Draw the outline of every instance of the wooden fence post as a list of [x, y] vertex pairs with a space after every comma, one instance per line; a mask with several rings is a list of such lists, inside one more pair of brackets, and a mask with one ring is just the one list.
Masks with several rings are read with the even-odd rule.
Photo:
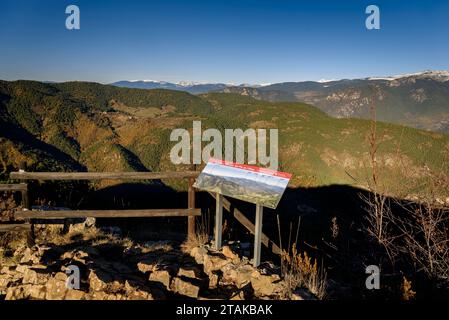
[[[195, 207], [195, 190], [193, 186], [194, 182], [194, 178], [189, 178], [188, 193], [188, 208], [190, 209], [194, 209]], [[195, 227], [195, 216], [189, 216], [188, 219], [188, 238], [190, 238], [194, 237], [196, 232]]]
[[[29, 209], [29, 203], [28, 192], [28, 188], [25, 189], [21, 191], [22, 201], [22, 205], [24, 209]], [[26, 164], [25, 162], [21, 162], [19, 166], [19, 171], [22, 172], [26, 172]], [[19, 182], [26, 185], [26, 181], [22, 180]]]
[[[28, 210], [30, 209], [29, 196], [28, 191], [28, 187], [21, 191], [22, 203], [23, 210]], [[35, 240], [35, 228], [34, 224], [32, 220], [30, 220], [31, 226], [30, 225], [29, 240], [29, 244], [33, 244]], [[26, 172], [26, 162], [22, 161], [19, 165], [19, 172]], [[21, 185], [22, 184], [26, 184], [26, 180], [20, 180]]]

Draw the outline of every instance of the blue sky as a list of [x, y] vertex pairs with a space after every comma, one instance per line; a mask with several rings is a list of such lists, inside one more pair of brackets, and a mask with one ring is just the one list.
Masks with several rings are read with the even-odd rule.
[[[449, 0], [415, 1], [388, 0], [384, 1], [321, 1], [257, 0], [137, 1], [13, 0], [1, 0], [0, 5], [0, 80], [27, 79], [53, 81], [82, 80], [106, 83], [120, 80], [151, 79], [177, 82], [182, 80], [203, 82], [248, 83], [269, 83], [289, 81], [352, 78], [398, 74], [427, 70], [449, 70]], [[81, 13], [81, 29], [69, 31], [65, 27], [65, 7], [71, 4], [79, 5]], [[365, 8], [370, 4], [379, 5], [381, 13], [381, 30], [370, 30], [365, 29]]]

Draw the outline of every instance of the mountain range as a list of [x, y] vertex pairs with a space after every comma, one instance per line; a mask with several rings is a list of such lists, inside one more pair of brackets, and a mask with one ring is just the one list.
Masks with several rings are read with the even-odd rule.
[[[279, 170], [292, 173], [291, 186], [315, 186], [333, 184], [352, 184], [363, 185], [369, 172], [369, 137], [373, 127], [371, 121], [353, 118], [349, 119], [332, 117], [312, 105], [299, 102], [272, 102], [232, 93], [213, 92], [196, 95], [181, 91], [162, 89], [134, 89], [84, 82], [46, 83], [31, 81], [0, 81], [0, 180], [6, 180], [10, 171], [17, 170], [20, 163], [25, 161], [31, 171], [173, 171], [190, 169], [189, 165], [174, 165], [170, 160], [170, 150], [177, 143], [169, 141], [172, 129], [181, 128], [191, 130], [193, 120], [202, 120], [202, 129], [215, 128], [224, 133], [224, 129], [275, 128], [279, 129]], [[376, 125], [379, 142], [377, 163], [382, 169], [382, 177], [391, 189], [411, 187], [439, 172], [449, 170], [444, 159], [449, 159], [449, 135], [381, 122]], [[169, 186], [182, 188], [169, 181]]]
[[121, 81], [112, 84], [116, 86], [145, 89], [162, 88], [185, 91], [194, 94], [212, 92], [236, 93], [241, 95], [250, 96], [256, 99], [277, 102], [301, 102], [313, 105], [330, 115], [339, 118], [360, 118], [367, 119], [373, 117], [373, 105], [378, 120], [434, 131], [449, 132], [449, 71], [425, 71], [416, 73], [384, 77], [371, 77], [360, 79], [347, 79], [328, 81], [316, 81], [286, 82], [267, 85], [241, 85], [237, 86], [221, 83], [200, 84], [159, 82], [155, 81]]
[[222, 83], [207, 83], [183, 82], [175, 83], [163, 81], [147, 80], [124, 81], [113, 82], [112, 85], [120, 87], [132, 88], [145, 89], [165, 89], [185, 91], [194, 94], [204, 93], [206, 92], [223, 90], [225, 88], [230, 85]]
[[241, 84], [237, 86], [233, 84], [217, 83], [203, 83], [183, 81], [175, 83], [171, 82], [164, 81], [148, 80], [137, 80], [129, 81], [123, 80], [117, 82], [111, 83], [111, 85], [128, 88], [149, 89], [163, 89], [176, 90], [188, 92], [192, 94], [198, 94], [210, 92], [218, 92], [230, 87], [237, 87], [244, 88], [249, 87], [253, 88], [262, 87], [259, 85]]

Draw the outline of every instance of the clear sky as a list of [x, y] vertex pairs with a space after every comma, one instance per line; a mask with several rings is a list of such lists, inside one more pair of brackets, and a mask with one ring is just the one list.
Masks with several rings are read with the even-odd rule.
[[[400, 74], [427, 70], [449, 70], [449, 0], [434, 0], [430, 1], [404, 0], [369, 1], [359, 0], [344, 1], [234, 0], [156, 1], [35, 0], [0, 0], [0, 80], [29, 79], [48, 81], [85, 80], [106, 83], [122, 80], [149, 79], [171, 81], [188, 81], [238, 83], [269, 83], [289, 81], [352, 78]], [[379, 5], [381, 13], [381, 30], [367, 30], [365, 26], [365, 8], [370, 4]], [[71, 4], [79, 5], [81, 13], [81, 29], [68, 31], [65, 27], [66, 14], [64, 9]]]

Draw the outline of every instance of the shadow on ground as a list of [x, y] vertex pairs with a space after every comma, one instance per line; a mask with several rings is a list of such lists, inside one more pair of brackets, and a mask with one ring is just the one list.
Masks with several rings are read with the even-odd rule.
[[[427, 297], [441, 297], [447, 295], [447, 291], [433, 290], [427, 278], [415, 272], [408, 262], [402, 259], [392, 262], [383, 248], [367, 234], [367, 203], [362, 199], [373, 196], [365, 190], [345, 185], [331, 185], [311, 188], [288, 188], [276, 210], [264, 209], [263, 232], [274, 242], [286, 249], [295, 243], [300, 251], [305, 251], [325, 266], [328, 272], [328, 279], [336, 283], [335, 295], [347, 297], [371, 298], [384, 297], [397, 297], [404, 274], [411, 275], [416, 289], [426, 293]], [[187, 193], [176, 191], [157, 180], [153, 184], [129, 183], [116, 185], [92, 192], [82, 198], [79, 207], [92, 209], [187, 208]], [[140, 241], [171, 239], [179, 242], [185, 240], [187, 227], [187, 218], [98, 219], [99, 226], [119, 226], [125, 236]], [[196, 192], [196, 206], [202, 209], [202, 219], [197, 219], [197, 225], [203, 224], [202, 228], [212, 235], [214, 221], [215, 201], [207, 192]], [[253, 236], [225, 210], [224, 215], [224, 240], [253, 243]], [[366, 290], [365, 282], [367, 275], [365, 271], [366, 265], [382, 265], [382, 273], [389, 282], [389, 287], [375, 292]], [[254, 221], [255, 206], [241, 201], [230, 199], [233, 206], [243, 212], [248, 219]], [[395, 214], [400, 215], [407, 214], [402, 206], [417, 206], [418, 204], [400, 199], [391, 199]], [[264, 249], [263, 260], [272, 260], [279, 265], [279, 257]], [[252, 252], [245, 252], [252, 257]], [[183, 257], [188, 264], [188, 257]]]

